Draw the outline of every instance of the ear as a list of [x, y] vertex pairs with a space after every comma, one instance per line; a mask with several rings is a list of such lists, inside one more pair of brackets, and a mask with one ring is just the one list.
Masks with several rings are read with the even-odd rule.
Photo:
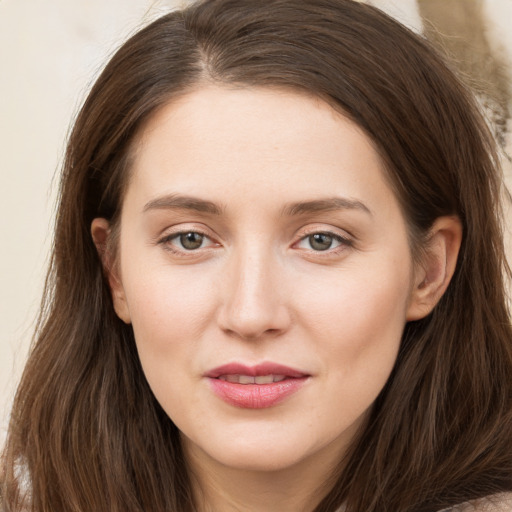
[[462, 227], [459, 217], [445, 216], [437, 219], [431, 228], [422, 259], [415, 267], [414, 284], [407, 313], [407, 321], [418, 320], [425, 317], [431, 312], [446, 290], [455, 271], [459, 251], [462, 239]]
[[109, 222], [103, 218], [96, 218], [92, 221], [91, 228], [91, 235], [103, 265], [104, 272], [108, 280], [109, 286], [111, 291], [114, 308], [119, 318], [128, 324], [131, 323], [131, 320], [124, 290], [121, 279], [119, 275], [118, 266], [115, 262], [112, 254], [109, 250], [109, 238], [111, 235], [111, 228]]

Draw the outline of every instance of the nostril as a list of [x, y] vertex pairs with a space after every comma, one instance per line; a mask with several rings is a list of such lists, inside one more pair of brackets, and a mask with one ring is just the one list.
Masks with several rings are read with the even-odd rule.
[[281, 329], [273, 328], [271, 329], [263, 329], [265, 330], [250, 332], [252, 331], [244, 331], [240, 329], [225, 329], [225, 331], [230, 337], [252, 341], [260, 339], [279, 336], [282, 331]]

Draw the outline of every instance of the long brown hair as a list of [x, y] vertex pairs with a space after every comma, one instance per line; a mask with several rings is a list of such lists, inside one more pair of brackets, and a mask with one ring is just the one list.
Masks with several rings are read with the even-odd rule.
[[34, 344], [16, 397], [2, 463], [1, 498], [4, 511], [187, 511], [195, 508], [177, 429], [158, 404], [146, 382], [137, 356], [132, 329], [117, 318], [90, 231], [91, 219], [104, 216], [116, 225], [130, 168], [130, 151], [144, 121], [170, 99], [208, 82], [246, 87], [281, 87], [310, 92], [326, 101], [360, 126], [377, 146], [408, 223], [413, 250], [420, 250], [424, 236], [437, 217], [456, 214], [462, 222], [464, 235], [455, 276], [441, 301], [429, 317], [406, 325], [399, 355], [392, 375], [374, 405], [369, 423], [354, 441], [341, 466], [334, 486], [315, 511], [332, 512], [345, 501], [348, 512], [429, 512], [473, 498], [512, 489], [512, 337], [502, 277], [507, 271], [500, 227], [500, 178], [493, 140], [472, 97], [426, 42], [375, 8], [349, 0], [206, 0], [162, 17], [135, 35], [116, 53], [96, 83], [78, 116], [70, 138], [63, 170], [52, 261]]

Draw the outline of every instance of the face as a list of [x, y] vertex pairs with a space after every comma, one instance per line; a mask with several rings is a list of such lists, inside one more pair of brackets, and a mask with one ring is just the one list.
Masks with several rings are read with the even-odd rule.
[[371, 143], [358, 127], [319, 100], [293, 92], [267, 89], [232, 89], [211, 87], [197, 90], [165, 106], [149, 122], [138, 139], [132, 173], [122, 208], [117, 276], [111, 280], [116, 311], [123, 320], [132, 323], [138, 351], [147, 380], [158, 401], [182, 433], [184, 445], [198, 459], [241, 469], [274, 470], [343, 453], [384, 385], [394, 365], [402, 333], [410, 311], [414, 273], [405, 220], [384, 175], [382, 162]]

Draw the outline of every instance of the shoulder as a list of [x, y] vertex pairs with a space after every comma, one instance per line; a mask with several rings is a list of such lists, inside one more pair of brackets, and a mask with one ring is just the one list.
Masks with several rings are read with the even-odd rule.
[[448, 509], [444, 509], [439, 512], [512, 512], [512, 492], [510, 493], [502, 493], [461, 504]]

